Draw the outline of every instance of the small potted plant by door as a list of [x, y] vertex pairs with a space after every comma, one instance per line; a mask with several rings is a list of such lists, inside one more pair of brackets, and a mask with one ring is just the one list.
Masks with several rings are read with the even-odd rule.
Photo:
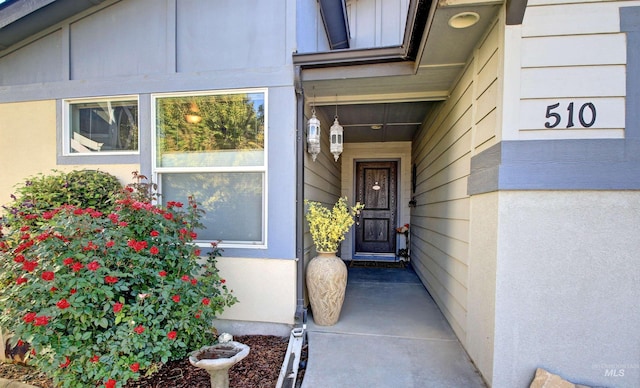
[[348, 206], [346, 197], [341, 197], [330, 210], [318, 202], [304, 200], [307, 206], [306, 217], [310, 227], [310, 232], [318, 255], [312, 259], [307, 267], [306, 279], [314, 322], [318, 325], [325, 326], [332, 326], [338, 321], [344, 298], [347, 280], [347, 268], [343, 261], [336, 255], [339, 243], [344, 240], [346, 234], [354, 222], [354, 218], [364, 206], [359, 203], [352, 207]]

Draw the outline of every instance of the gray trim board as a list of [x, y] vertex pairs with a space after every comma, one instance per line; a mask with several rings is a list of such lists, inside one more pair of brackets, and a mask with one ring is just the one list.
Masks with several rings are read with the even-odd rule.
[[640, 139], [640, 111], [637, 106], [640, 106], [640, 7], [621, 7], [619, 11], [620, 13], [620, 27], [622, 32], [626, 32], [627, 44], [626, 101], [626, 122], [625, 137], [628, 139]]
[[471, 171], [468, 181], [468, 194], [472, 195], [501, 190], [640, 190], [640, 141], [616, 139], [604, 139], [600, 140], [550, 140], [528, 141], [508, 141], [502, 142], [471, 158]]
[[534, 141], [504, 141], [471, 158], [471, 171], [468, 181], [467, 194], [472, 195], [501, 190], [640, 190], [640, 110], [636, 108], [640, 105], [640, 7], [620, 7], [620, 29], [627, 34], [627, 52], [625, 132], [625, 139], [544, 140]]

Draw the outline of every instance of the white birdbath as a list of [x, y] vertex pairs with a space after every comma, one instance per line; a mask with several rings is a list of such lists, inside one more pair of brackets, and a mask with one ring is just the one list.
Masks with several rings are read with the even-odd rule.
[[189, 356], [189, 360], [192, 365], [206, 370], [210, 375], [211, 388], [229, 388], [229, 377], [228, 372], [231, 367], [246, 357], [249, 353], [250, 347], [241, 343], [233, 341], [221, 343], [211, 346], [206, 346], [194, 352]]

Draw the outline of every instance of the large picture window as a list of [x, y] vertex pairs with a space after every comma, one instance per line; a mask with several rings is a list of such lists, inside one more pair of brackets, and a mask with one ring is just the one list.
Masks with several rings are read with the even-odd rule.
[[198, 240], [204, 242], [220, 240], [227, 246], [265, 246], [266, 139], [266, 91], [256, 91], [252, 90], [192, 95], [155, 96], [155, 148], [154, 169], [160, 186], [162, 202], [181, 201], [186, 203], [188, 196], [193, 195], [202, 206], [205, 213], [203, 221], [205, 227], [198, 232]]
[[138, 99], [130, 98], [115, 98], [96, 100], [70, 101], [66, 102], [67, 110], [67, 132], [65, 148], [67, 154], [110, 153], [127, 153], [138, 152]]

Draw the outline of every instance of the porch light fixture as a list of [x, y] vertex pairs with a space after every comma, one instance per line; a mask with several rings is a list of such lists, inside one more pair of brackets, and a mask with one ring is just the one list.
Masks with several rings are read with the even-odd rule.
[[340, 124], [338, 120], [337, 107], [337, 101], [336, 103], [336, 113], [334, 118], [334, 122], [330, 129], [330, 150], [333, 155], [336, 162], [338, 161], [339, 157], [343, 150], [343, 128]]
[[479, 21], [480, 17], [478, 13], [472, 12], [462, 12], [457, 14], [456, 14], [449, 19], [448, 24], [451, 27], [457, 29], [462, 29], [470, 27], [474, 25]]
[[186, 121], [191, 124], [196, 124], [202, 121], [202, 117], [199, 115], [200, 111], [195, 101], [191, 103], [189, 110], [185, 116], [184, 116]]
[[321, 124], [315, 113], [315, 105], [312, 105], [312, 117], [308, 120], [307, 127], [307, 149], [308, 153], [312, 155], [312, 159], [315, 163], [317, 156], [321, 150], [320, 138], [321, 128]]

